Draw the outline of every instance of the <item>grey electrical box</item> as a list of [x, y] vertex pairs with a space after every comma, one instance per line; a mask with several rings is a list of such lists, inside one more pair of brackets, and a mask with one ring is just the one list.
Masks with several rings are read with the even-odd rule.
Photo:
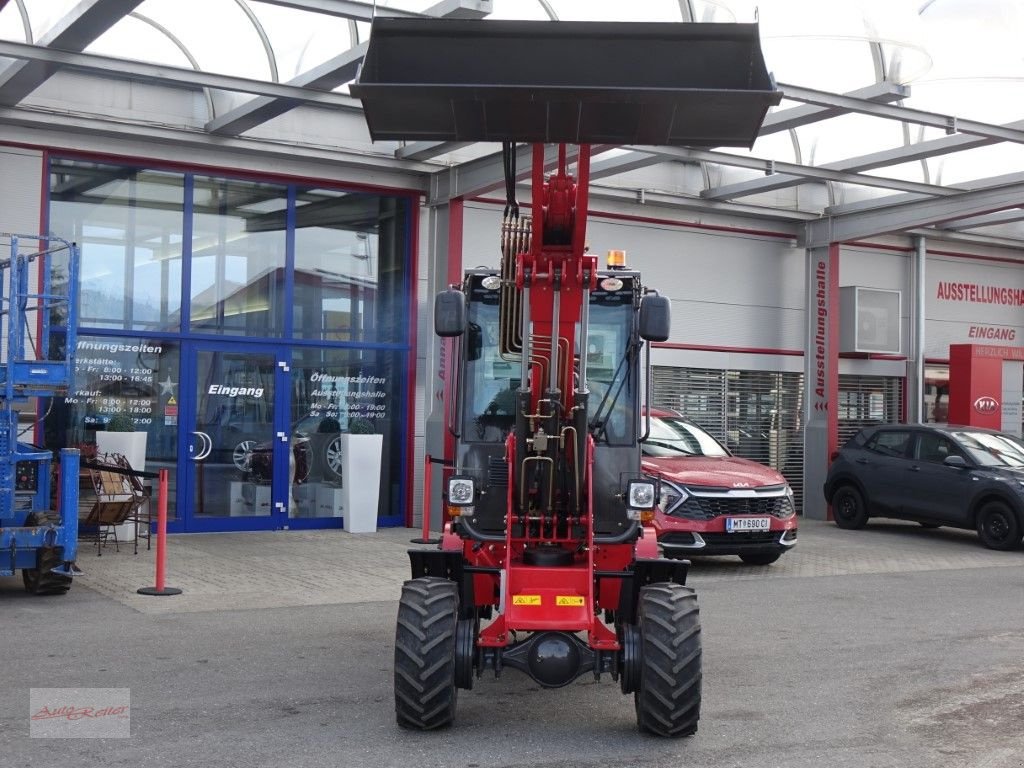
[[867, 353], [901, 355], [901, 291], [852, 286], [840, 287], [840, 353]]

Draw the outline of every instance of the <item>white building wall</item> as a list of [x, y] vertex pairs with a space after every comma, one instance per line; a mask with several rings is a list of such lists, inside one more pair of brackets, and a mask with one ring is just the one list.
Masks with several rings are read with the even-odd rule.
[[[42, 151], [0, 146], [0, 232], [11, 233], [38, 234], [40, 227], [40, 209], [42, 189], [43, 159]], [[10, 253], [5, 253], [0, 255], [5, 258]], [[29, 244], [29, 248], [34, 248], [34, 244]]]
[[[10, 234], [34, 235], [39, 234], [41, 225], [40, 212], [42, 188], [43, 156], [40, 151], [0, 146], [0, 259], [8, 259], [10, 255]], [[7, 360], [7, 323], [5, 317], [0, 326], [4, 331], [0, 337], [0, 359]], [[23, 239], [19, 244], [20, 253], [31, 253], [39, 249], [39, 242], [31, 239]], [[5, 271], [4, 285], [0, 286], [4, 297], [9, 296], [9, 271]], [[29, 275], [29, 284], [34, 286], [37, 274], [34, 269]]]

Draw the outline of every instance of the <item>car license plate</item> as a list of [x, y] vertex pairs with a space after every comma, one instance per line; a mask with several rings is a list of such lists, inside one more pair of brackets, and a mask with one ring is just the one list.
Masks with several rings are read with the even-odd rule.
[[762, 531], [766, 531], [770, 530], [771, 519], [767, 517], [758, 517], [740, 518], [730, 517], [726, 519], [726, 531], [730, 533], [737, 532]]

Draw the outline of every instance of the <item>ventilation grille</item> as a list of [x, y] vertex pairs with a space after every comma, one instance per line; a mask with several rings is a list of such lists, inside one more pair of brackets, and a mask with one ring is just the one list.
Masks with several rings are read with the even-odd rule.
[[734, 454], [775, 468], [785, 476], [793, 490], [798, 511], [802, 509], [803, 487], [803, 422], [801, 410], [803, 373], [726, 370], [654, 366], [651, 399], [654, 406], [676, 410], [701, 426], [729, 448]]
[[903, 379], [895, 377], [848, 375], [840, 375], [839, 380], [838, 407], [838, 438], [840, 447], [863, 427], [886, 423], [898, 423], [902, 421], [902, 408], [904, 384]]

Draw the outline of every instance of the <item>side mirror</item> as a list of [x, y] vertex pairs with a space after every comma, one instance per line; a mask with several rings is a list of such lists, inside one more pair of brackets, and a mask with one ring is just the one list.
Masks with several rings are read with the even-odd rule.
[[663, 342], [668, 340], [671, 330], [671, 324], [670, 301], [667, 297], [652, 293], [644, 295], [641, 301], [639, 313], [639, 333], [641, 338], [648, 341]]
[[966, 461], [961, 455], [951, 455], [944, 458], [943, 464], [947, 466], [963, 469], [969, 467]]
[[436, 294], [434, 305], [434, 319], [435, 333], [439, 336], [445, 338], [461, 336], [465, 330], [467, 322], [467, 312], [465, 296], [461, 290], [450, 288]]

